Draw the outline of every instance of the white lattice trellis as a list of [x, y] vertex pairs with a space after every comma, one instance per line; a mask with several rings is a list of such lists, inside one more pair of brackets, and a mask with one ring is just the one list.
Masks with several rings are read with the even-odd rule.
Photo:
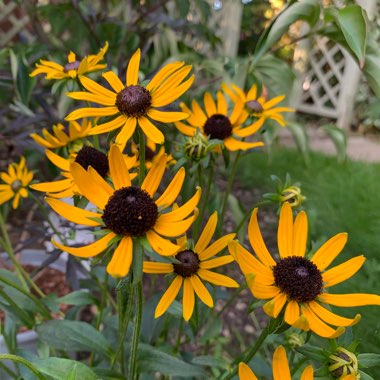
[[[295, 90], [292, 99], [292, 104], [298, 111], [332, 118], [336, 119], [339, 127], [346, 128], [350, 125], [352, 118], [354, 101], [360, 78], [361, 73], [356, 63], [347, 51], [342, 47], [323, 37], [317, 37], [300, 43], [295, 53], [295, 62], [294, 67], [299, 74], [299, 78], [295, 85]], [[366, 10], [369, 15], [377, 14], [376, 10], [376, 2], [373, 0], [362, 0], [357, 2]], [[342, 2], [337, 0], [332, 3], [337, 6], [342, 6]]]

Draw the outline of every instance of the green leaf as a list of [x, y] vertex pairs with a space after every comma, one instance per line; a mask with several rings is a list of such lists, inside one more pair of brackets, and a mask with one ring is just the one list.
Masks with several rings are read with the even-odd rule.
[[122, 375], [113, 371], [108, 369], [98, 368], [94, 368], [93, 370], [97, 375], [99, 379], [104, 380], [125, 380], [125, 377]]
[[361, 68], [364, 66], [366, 45], [367, 35], [367, 24], [365, 15], [363, 9], [358, 5], [349, 5], [339, 10], [337, 18], [340, 27], [347, 43], [351, 50], [359, 61], [359, 65]]
[[95, 352], [105, 356], [111, 356], [113, 351], [105, 338], [101, 333], [88, 323], [78, 321], [60, 320], [51, 320], [37, 326], [36, 330], [41, 340], [42, 340], [54, 348], [59, 349], [66, 350], [70, 352], [85, 351]]
[[362, 353], [364, 354], [359, 354], [357, 358], [358, 358], [359, 363], [360, 367], [367, 368], [375, 366], [380, 365], [380, 356], [379, 354], [369, 353]]
[[287, 128], [289, 128], [296, 143], [297, 147], [301, 153], [306, 164], [309, 162], [309, 147], [308, 138], [305, 127], [302, 125], [295, 122], [290, 122], [287, 124]]
[[303, 355], [310, 359], [315, 360], [319, 362], [322, 362], [327, 359], [325, 358], [329, 355], [322, 348], [309, 345], [304, 345], [304, 346], [296, 348], [296, 351], [301, 353]]
[[227, 369], [228, 365], [225, 360], [220, 359], [210, 356], [204, 355], [206, 356], [199, 356], [193, 359], [192, 363], [197, 365], [208, 366], [212, 368], [220, 368]]
[[346, 132], [343, 129], [339, 128], [332, 124], [328, 124], [321, 127], [328, 135], [330, 137], [334, 144], [336, 148], [337, 152], [337, 157], [339, 162], [344, 162], [346, 158], [347, 140]]
[[79, 291], [75, 291], [57, 299], [57, 302], [66, 304], [71, 305], [80, 306], [85, 305], [98, 304], [98, 300], [91, 294], [87, 291], [83, 290], [77, 290]]
[[83, 363], [68, 359], [55, 357], [49, 357], [51, 358], [40, 359], [36, 359], [32, 360], [32, 364], [42, 373], [55, 379], [60, 380], [94, 380], [98, 379], [97, 375], [88, 367]]
[[254, 55], [258, 59], [277, 42], [293, 23], [299, 20], [306, 21], [312, 28], [319, 20], [321, 4], [319, 0], [304, 0], [299, 2], [294, 3], [288, 7], [278, 15], [260, 39], [256, 47]]
[[380, 98], [380, 52], [379, 45], [373, 36], [369, 36], [366, 55], [365, 59], [365, 63], [363, 71], [369, 84], [376, 95]]
[[147, 344], [140, 343], [138, 355], [138, 366], [141, 373], [146, 372], [151, 373], [158, 372], [166, 376], [189, 377], [201, 378], [206, 375], [206, 374], [202, 368], [192, 364], [187, 363], [184, 361], [167, 353], [163, 352], [156, 348]]
[[359, 369], [360, 379], [363, 380], [374, 380], [374, 378], [364, 372], [360, 370]]

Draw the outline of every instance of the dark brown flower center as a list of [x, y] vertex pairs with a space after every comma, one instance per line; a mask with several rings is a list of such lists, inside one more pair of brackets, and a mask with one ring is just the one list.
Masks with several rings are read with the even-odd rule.
[[318, 295], [323, 291], [323, 285], [322, 274], [314, 263], [305, 258], [297, 256], [292, 256], [281, 259], [273, 268], [273, 272], [276, 285], [280, 288], [283, 293], [287, 294], [289, 299], [299, 302], [309, 302], [315, 300]]
[[12, 182], [11, 187], [12, 191], [17, 192], [22, 186], [22, 182], [20, 180], [16, 180]]
[[185, 250], [180, 252], [174, 257], [181, 263], [177, 264], [173, 264], [174, 270], [174, 272], [183, 277], [189, 277], [198, 272], [199, 266], [200, 261], [197, 254], [191, 250]]
[[257, 113], [262, 113], [264, 109], [263, 108], [261, 104], [257, 101], [255, 100], [251, 100], [247, 102], [246, 101], [246, 106], [250, 112]]
[[232, 135], [232, 126], [229, 118], [221, 114], [215, 114], [208, 118], [204, 126], [204, 133], [212, 139], [216, 139], [223, 140], [228, 137]]
[[115, 104], [119, 111], [127, 116], [136, 117], [144, 116], [151, 105], [151, 97], [150, 92], [143, 87], [138, 85], [133, 85], [131, 86], [127, 86], [121, 91], [117, 95]]
[[78, 70], [79, 66], [80, 66], [80, 62], [78, 61], [73, 61], [75, 62], [67, 63], [64, 67], [64, 72], [66, 72], [66, 73], [71, 70]]
[[102, 152], [92, 147], [88, 146], [84, 146], [78, 153], [75, 159], [75, 162], [79, 163], [86, 171], [89, 166], [93, 167], [98, 173], [98, 174], [104, 178], [107, 174], [109, 170], [109, 164], [107, 156]]
[[158, 209], [156, 204], [147, 192], [137, 187], [131, 186], [117, 189], [109, 199], [104, 209], [102, 218], [107, 228], [117, 234], [121, 235], [142, 236], [155, 225], [158, 215]]

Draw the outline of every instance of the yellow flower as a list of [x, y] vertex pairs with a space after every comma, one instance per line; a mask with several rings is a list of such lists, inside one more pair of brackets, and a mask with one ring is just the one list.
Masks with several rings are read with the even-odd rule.
[[[322, 337], [331, 338], [337, 337], [344, 332], [344, 326], [352, 326], [360, 320], [360, 314], [353, 319], [345, 318], [335, 314], [322, 305], [326, 304], [341, 307], [349, 307], [369, 305], [380, 305], [380, 296], [371, 294], [331, 294], [327, 291], [333, 286], [338, 284], [353, 276], [365, 262], [365, 258], [360, 255], [330, 269], [325, 270], [341, 252], [347, 241], [347, 233], [340, 233], [332, 237], [315, 252], [310, 260], [305, 257], [308, 228], [307, 215], [302, 211], [298, 214], [293, 224], [293, 216], [291, 207], [287, 201], [281, 208], [278, 231], [278, 248], [280, 257], [277, 262], [273, 259], [265, 245], [259, 227], [257, 219], [257, 208], [253, 211], [248, 228], [248, 235], [250, 243], [258, 259], [235, 241], [229, 244], [230, 253], [235, 257], [247, 279], [250, 290], [256, 298], [269, 300], [263, 307], [265, 312], [275, 319], [285, 307], [284, 316], [285, 322], [292, 326], [306, 331], [311, 330]], [[339, 326], [336, 330], [327, 325]]]
[[122, 154], [117, 146], [112, 145], [109, 156], [109, 169], [112, 186], [106, 181], [90, 166], [87, 171], [79, 164], [75, 162], [71, 164], [70, 171], [76, 184], [83, 195], [98, 208], [98, 212], [93, 212], [75, 207], [54, 198], [46, 198], [49, 205], [61, 216], [72, 222], [86, 226], [101, 227], [105, 235], [95, 242], [87, 246], [81, 247], [68, 247], [53, 241], [55, 246], [75, 256], [86, 258], [94, 257], [104, 251], [111, 245], [117, 241], [117, 245], [106, 271], [113, 277], [122, 277], [128, 274], [133, 256], [133, 238], [145, 236], [150, 244], [153, 250], [161, 255], [168, 256], [175, 254], [178, 250], [179, 246], [171, 242], [168, 238], [180, 236], [190, 227], [194, 220], [194, 215], [188, 216], [193, 212], [200, 199], [200, 187], [192, 198], [181, 207], [171, 212], [163, 213], [164, 210], [171, 206], [179, 194], [185, 177], [185, 172], [183, 168], [178, 171], [171, 182], [161, 196], [155, 200], [153, 198], [161, 182], [166, 167], [166, 157], [164, 156], [151, 168], [144, 180], [141, 187], [132, 186], [130, 175]]
[[91, 134], [99, 134], [122, 128], [116, 138], [116, 144], [123, 146], [133, 134], [138, 124], [148, 138], [159, 144], [164, 143], [164, 135], [149, 119], [165, 123], [174, 122], [189, 117], [185, 112], [167, 112], [156, 109], [163, 107], [174, 101], [184, 93], [191, 85], [194, 79], [194, 74], [184, 82], [192, 67], [180, 62], [173, 62], [161, 68], [145, 87], [139, 84], [138, 79], [140, 60], [140, 48], [133, 55], [128, 65], [126, 76], [126, 85], [111, 71], [102, 74], [113, 90], [110, 90], [88, 78], [80, 76], [81, 84], [90, 92], [71, 92], [67, 94], [72, 98], [92, 102], [104, 107], [90, 107], [78, 109], [70, 113], [65, 119], [70, 121], [89, 116], [116, 116], [111, 120], [92, 129]]
[[178, 130], [185, 135], [193, 137], [199, 128], [203, 134], [211, 139], [216, 139], [223, 140], [224, 145], [229, 151], [243, 150], [263, 146], [264, 142], [248, 142], [240, 141], [239, 138], [244, 138], [253, 135], [261, 126], [260, 122], [255, 122], [248, 126], [243, 128], [242, 125], [250, 115], [243, 108], [243, 103], [239, 101], [235, 102], [233, 110], [229, 115], [228, 111], [227, 102], [222, 92], [218, 90], [217, 95], [217, 101], [216, 104], [210, 93], [206, 92], [204, 95], [204, 107], [206, 112], [203, 111], [196, 100], [192, 100], [192, 109], [188, 108], [184, 103], [179, 104], [182, 110], [190, 114], [187, 120], [188, 124], [181, 122], [176, 122], [175, 124]]
[[258, 118], [258, 122], [262, 125], [266, 119], [271, 119], [277, 122], [282, 126], [287, 125], [281, 112], [294, 112], [294, 108], [284, 107], [274, 107], [280, 102], [285, 99], [285, 95], [277, 96], [267, 101], [265, 96], [257, 94], [257, 87], [255, 83], [245, 95], [243, 90], [232, 83], [232, 90], [227, 84], [223, 83], [222, 88], [235, 103], [239, 101], [245, 103], [245, 108], [249, 113]]
[[210, 218], [193, 249], [189, 247], [186, 237], [178, 239], [177, 244], [181, 246], [175, 257], [178, 263], [162, 263], [145, 261], [143, 265], [143, 273], [160, 274], [175, 273], [175, 276], [171, 284], [162, 297], [157, 306], [155, 312], [155, 319], [164, 314], [176, 297], [183, 284], [183, 318], [187, 321], [191, 318], [194, 309], [195, 299], [194, 292], [208, 307], [213, 307], [213, 300], [209, 292], [203, 283], [202, 280], [218, 286], [233, 287], [239, 287], [239, 283], [228, 277], [208, 270], [227, 264], [235, 260], [231, 255], [227, 255], [216, 258], [211, 258], [226, 247], [229, 242], [233, 240], [236, 234], [229, 234], [219, 239], [209, 246], [208, 246], [215, 231], [217, 223], [217, 213], [215, 212]]
[[80, 75], [82, 75], [99, 70], [106, 68], [107, 64], [98, 64], [103, 58], [108, 48], [108, 42], [106, 42], [104, 46], [97, 55], [90, 55], [86, 56], [83, 60], [77, 61], [75, 53], [71, 52], [68, 55], [68, 63], [63, 66], [53, 61], [41, 60], [36, 65], [37, 68], [29, 75], [33, 77], [39, 74], [46, 74], [44, 79], [51, 80], [60, 80], [70, 78], [75, 78]]
[[1, 172], [0, 175], [1, 180], [5, 182], [5, 184], [0, 184], [0, 205], [1, 205], [13, 198], [12, 205], [13, 209], [15, 209], [19, 206], [20, 197], [27, 198], [28, 196], [28, 192], [27, 187], [33, 178], [33, 173], [26, 168], [25, 163], [25, 158], [21, 157], [19, 164], [15, 163], [10, 164], [8, 168], [8, 173], [4, 172]]
[[[33, 190], [49, 193], [49, 197], [60, 198], [71, 197], [75, 195], [83, 195], [75, 182], [72, 174], [70, 170], [70, 166], [72, 162], [77, 162], [86, 170], [90, 165], [101, 177], [105, 178], [109, 171], [108, 157], [105, 154], [90, 146], [85, 146], [78, 151], [78, 153], [73, 154], [68, 158], [64, 158], [49, 150], [46, 150], [46, 155], [51, 162], [60, 169], [62, 170], [61, 174], [65, 179], [55, 181], [38, 183], [30, 186]], [[130, 169], [136, 166], [136, 156], [129, 156], [123, 155], [126, 166]], [[130, 173], [131, 179], [135, 178], [137, 174], [135, 173]]]
[[[273, 355], [272, 367], [273, 375], [273, 380], [291, 380], [291, 375], [287, 358], [285, 350], [283, 346], [278, 346]], [[258, 380], [258, 379], [251, 369], [245, 363], [241, 362], [239, 365], [239, 380]], [[300, 380], [314, 380], [314, 372], [313, 368], [310, 364], [303, 371], [301, 375]], [[344, 380], [349, 380], [348, 378]]]
[[30, 135], [34, 140], [38, 144], [48, 149], [53, 149], [67, 146], [70, 143], [76, 140], [81, 139], [87, 137], [92, 127], [91, 123], [87, 119], [83, 119], [81, 125], [75, 121], [69, 123], [69, 133], [67, 134], [63, 125], [59, 123], [53, 126], [53, 133], [51, 133], [44, 128], [42, 131], [43, 137], [39, 136], [38, 134], [34, 133]]

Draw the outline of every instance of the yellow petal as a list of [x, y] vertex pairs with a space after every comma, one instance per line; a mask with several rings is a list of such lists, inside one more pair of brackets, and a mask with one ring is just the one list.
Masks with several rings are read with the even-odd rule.
[[250, 221], [248, 227], [248, 235], [250, 243], [256, 254], [258, 256], [262, 263], [269, 267], [277, 265], [276, 263], [270, 254], [265, 244], [259, 227], [257, 218], [258, 208], [255, 208], [251, 216]]
[[209, 260], [203, 261], [200, 262], [199, 267], [205, 269], [212, 269], [221, 266], [225, 265], [234, 261], [234, 258], [230, 255], [227, 255]]
[[211, 215], [211, 216], [208, 221], [201, 234], [194, 248], [195, 253], [196, 252], [202, 252], [204, 251], [211, 240], [216, 228], [218, 219], [218, 215], [216, 211]]
[[160, 184], [166, 167], [167, 155], [165, 154], [164, 153], [152, 167], [147, 174], [142, 184], [141, 188], [146, 191], [147, 191], [152, 198], [157, 190], [157, 189]]
[[207, 91], [204, 95], [204, 103], [206, 112], [208, 117], [210, 117], [218, 112], [217, 111], [216, 105], [210, 93], [208, 92]]
[[[102, 74], [102, 77], [104, 77], [117, 94], [118, 93], [124, 89], [124, 85], [123, 84], [116, 74], [112, 71], [108, 71], [108, 72]], [[116, 95], [115, 98], [116, 100]]]
[[293, 301], [288, 302], [285, 312], [284, 319], [287, 324], [292, 325], [296, 322], [300, 315], [300, 311], [299, 306], [297, 302], [292, 300]]
[[175, 125], [178, 130], [183, 134], [186, 136], [188, 136], [192, 137], [196, 134], [196, 130], [198, 130], [192, 126], [189, 126], [181, 122], [176, 122]]
[[127, 86], [136, 85], [138, 84], [138, 77], [140, 61], [141, 51], [142, 50], [138, 49], [136, 51], [131, 58], [129, 62], [126, 74], [126, 84]]
[[189, 279], [188, 277], [184, 279], [183, 296], [183, 317], [185, 321], [188, 321], [191, 317], [193, 313], [194, 308], [195, 300], [194, 290], [191, 283], [190, 278]]
[[302, 373], [300, 380], [314, 380], [314, 371], [312, 366], [310, 365], [306, 367]]
[[157, 72], [149, 83], [146, 87], [147, 91], [152, 91], [161, 84], [164, 80], [170, 76], [177, 70], [184, 65], [184, 62], [173, 62], [168, 64], [163, 67]]
[[359, 322], [361, 318], [360, 314], [357, 314], [354, 319], [345, 318], [331, 312], [320, 305], [316, 302], [314, 301], [309, 303], [309, 305], [312, 311], [321, 319], [325, 322], [332, 325], [337, 326], [350, 326], [354, 325]]
[[107, 272], [113, 277], [125, 277], [129, 272], [130, 267], [132, 262], [133, 254], [133, 241], [130, 236], [126, 236], [122, 238], [113, 254], [112, 258], [107, 267]]
[[129, 118], [125, 115], [121, 115], [108, 122], [101, 124], [100, 124], [93, 128], [89, 131], [89, 135], [94, 135], [109, 132], [121, 127], [121, 126], [126, 124], [129, 120], [136, 120], [133, 118]]
[[125, 147], [125, 145], [132, 136], [136, 129], [137, 123], [137, 119], [133, 117], [128, 117], [124, 125], [121, 130], [116, 137], [115, 142], [119, 147]]
[[86, 108], [81, 108], [74, 111], [69, 114], [65, 119], [65, 120], [70, 121], [76, 120], [76, 119], [88, 117], [92, 116], [96, 117], [105, 116], [111, 116], [116, 114], [120, 112], [119, 111], [116, 107], [100, 107], [102, 108], [84, 107]]
[[177, 275], [174, 279], [173, 281], [160, 300], [156, 308], [155, 313], [155, 318], [157, 318], [164, 314], [176, 297], [181, 287], [183, 282], [183, 278], [181, 276]]
[[157, 274], [163, 274], [172, 273], [174, 270], [173, 264], [168, 263], [164, 263], [152, 262], [144, 261], [143, 266], [143, 271], [144, 273]]
[[185, 170], [182, 166], [176, 174], [162, 195], [158, 198], [156, 202], [155, 202], [158, 207], [169, 206], [175, 201], [179, 194], [180, 193], [185, 176]]
[[89, 166], [87, 170], [90, 175], [91, 175], [92, 179], [96, 182], [97, 186], [101, 187], [108, 195], [109, 197], [113, 195], [114, 191], [114, 190], [99, 174], [93, 167]]
[[181, 112], [169, 112], [159, 111], [155, 109], [150, 109], [147, 114], [151, 119], [161, 122], [166, 123], [174, 122], [185, 119], [189, 116], [187, 113]]
[[272, 365], [273, 375], [274, 380], [291, 380], [291, 376], [287, 358], [286, 353], [286, 352], [283, 346], [279, 346], [275, 351], [273, 357]]
[[340, 253], [344, 247], [347, 241], [348, 236], [347, 233], [339, 233], [331, 238], [321, 246], [313, 256], [311, 260], [318, 268], [321, 271], [328, 267], [332, 262]]
[[227, 247], [228, 243], [232, 241], [236, 235], [237, 234], [233, 233], [224, 236], [218, 239], [202, 252], [197, 252], [200, 260], [202, 261], [206, 260], [222, 251], [225, 247]]
[[263, 105], [263, 109], [266, 110], [267, 110], [277, 104], [281, 102], [285, 97], [285, 95], [280, 95], [270, 100]]
[[203, 280], [215, 285], [227, 287], [235, 287], [235, 288], [239, 287], [239, 284], [234, 280], [227, 276], [210, 271], [209, 270], [200, 268], [197, 273]]
[[99, 226], [100, 223], [89, 218], [101, 218], [102, 214], [97, 213], [75, 207], [57, 199], [48, 197], [44, 199], [50, 206], [53, 210], [64, 218], [72, 222], [83, 225], [90, 226]]
[[250, 289], [254, 296], [259, 299], [270, 299], [275, 297], [280, 293], [280, 289], [276, 286], [271, 285], [271, 286], [266, 285], [262, 284], [258, 281], [254, 280], [251, 284]]
[[117, 145], [115, 144], [111, 146], [109, 158], [109, 164], [111, 177], [115, 188], [115, 190], [119, 189], [123, 187], [127, 187], [131, 186], [131, 180], [129, 174], [128, 167], [126, 166], [124, 158]]
[[293, 232], [293, 255], [296, 256], [304, 257], [306, 251], [306, 247], [308, 228], [307, 214], [302, 210], [297, 216], [294, 223]]
[[180, 247], [178, 245], [171, 243], [171, 241], [167, 239], [163, 238], [153, 231], [151, 230], [146, 233], [146, 236], [149, 243], [154, 251], [163, 256], [170, 256], [174, 255], [178, 251]]
[[284, 258], [293, 255], [293, 216], [291, 207], [289, 203], [285, 202], [282, 207], [280, 213], [279, 223], [278, 230], [278, 245], [279, 251], [281, 258]]
[[67, 92], [66, 95], [71, 98], [73, 99], [86, 101], [106, 106], [114, 106], [115, 104], [116, 98], [116, 94], [111, 98], [105, 98], [105, 97], [101, 95], [97, 95], [87, 92]]
[[190, 213], [194, 211], [200, 199], [201, 189], [197, 186], [197, 190], [193, 197], [183, 205], [181, 207], [177, 208], [170, 212], [163, 214], [160, 215], [160, 220], [163, 222], [174, 222], [179, 221], [187, 217]]
[[274, 318], [278, 318], [277, 317], [283, 308], [286, 302], [287, 298], [287, 296], [283, 293], [279, 293], [275, 298], [268, 302], [263, 306], [263, 310], [270, 316]]
[[95, 256], [106, 250], [110, 241], [117, 235], [113, 232], [109, 232], [109, 233], [100, 239], [89, 245], [81, 247], [68, 247], [61, 244], [53, 240], [52, 239], [52, 244], [63, 251], [78, 257], [85, 258], [90, 258]]
[[162, 145], [164, 142], [164, 137], [163, 133], [146, 118], [142, 116], [138, 118], [138, 122], [145, 135], [150, 139], [156, 143]]
[[170, 222], [163, 222], [159, 216], [158, 220], [154, 226], [154, 230], [161, 235], [167, 237], [177, 237], [183, 234], [189, 229], [191, 225], [194, 221], [196, 217], [197, 216], [192, 216], [188, 218], [180, 221]]
[[351, 277], [361, 268], [365, 261], [365, 258], [362, 254], [361, 256], [357, 256], [349, 260], [344, 263], [334, 267], [328, 270], [324, 273], [322, 275], [323, 280], [325, 289], [342, 282]]
[[73, 179], [65, 179], [61, 180], [52, 182], [46, 182], [30, 185], [30, 188], [37, 191], [46, 192], [57, 192], [65, 190], [72, 187], [74, 183]]
[[247, 137], [252, 135], [258, 131], [262, 126], [265, 120], [264, 118], [263, 118], [256, 121], [252, 124], [246, 127], [235, 130], [233, 130], [233, 134], [240, 137]]
[[253, 372], [245, 363], [241, 362], [239, 364], [238, 370], [239, 380], [258, 380], [254, 373]]
[[67, 159], [63, 158], [60, 156], [49, 150], [46, 150], [45, 153], [47, 157], [53, 164], [59, 168], [64, 171], [69, 171], [70, 169], [70, 161]]
[[352, 294], [331, 294], [325, 293], [318, 296], [318, 300], [323, 303], [326, 303], [334, 306], [345, 307], [365, 306], [370, 305], [375, 305], [380, 306], [380, 296], [373, 294], [364, 294], [360, 293]]
[[213, 300], [209, 292], [197, 275], [190, 276], [190, 280], [194, 290], [203, 303], [210, 307], [214, 306]]
[[264, 142], [249, 142], [239, 141], [231, 137], [226, 137], [228, 138], [224, 139], [224, 144], [225, 146], [229, 151], [246, 150], [258, 147], [260, 147], [264, 146]]
[[217, 112], [218, 114], [227, 115], [227, 103], [225, 98], [222, 92], [218, 90], [217, 95]]

